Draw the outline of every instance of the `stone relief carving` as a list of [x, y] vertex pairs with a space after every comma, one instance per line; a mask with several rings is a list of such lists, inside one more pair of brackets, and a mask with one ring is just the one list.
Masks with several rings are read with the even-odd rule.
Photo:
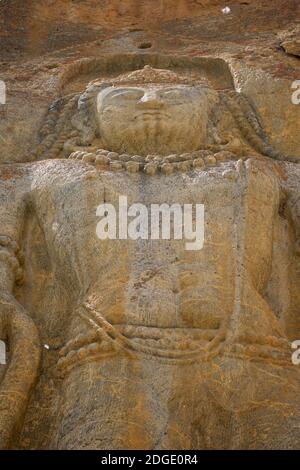
[[[188, 69], [182, 72], [147, 65], [112, 77], [92, 80], [84, 91], [63, 97], [51, 105], [41, 129], [41, 142], [33, 153], [37, 161], [27, 164], [3, 165], [1, 169], [1, 318], [1, 333], [9, 342], [9, 361], [0, 388], [0, 446], [12, 447], [21, 431], [21, 446], [56, 448], [136, 448], [159, 449], [233, 448], [295, 448], [299, 442], [299, 377], [290, 360], [290, 345], [283, 313], [276, 311], [266, 295], [274, 267], [274, 243], [277, 231], [286, 223], [292, 240], [298, 235], [298, 194], [281, 175], [296, 166], [297, 159], [283, 155], [272, 148], [250, 100], [233, 89], [215, 89], [207, 78]], [[148, 240], [98, 240], [95, 233], [97, 204], [114, 201], [124, 193], [133, 202], [151, 203], [198, 202], [205, 204], [206, 236], [203, 251], [189, 253], [179, 240], [152, 241]], [[43, 339], [49, 338], [51, 359], [43, 358], [43, 370], [39, 369], [41, 349], [36, 327]], [[50, 423], [41, 441], [37, 436], [45, 419]], [[32, 418], [39, 405], [43, 410], [34, 423]], [[33, 296], [29, 295], [32, 283], [39, 286]], [[35, 389], [23, 424], [29, 398], [35, 384]]]
[[[52, 105], [44, 125], [41, 130], [42, 141], [35, 153], [38, 158], [54, 158], [62, 154], [67, 157], [76, 150], [98, 151], [102, 148], [114, 153], [146, 156], [150, 153], [167, 157], [174, 154], [182, 154], [201, 149], [230, 151], [241, 156], [251, 152], [266, 155], [274, 158], [295, 161], [292, 157], [282, 156], [269, 145], [267, 137], [251, 105], [245, 96], [231, 89], [219, 91], [212, 88], [204, 77], [183, 76], [167, 70], [156, 69], [146, 65], [143, 70], [137, 70], [120, 76], [109, 82], [97, 80], [90, 83], [84, 93], [71, 95], [59, 100]], [[188, 143], [186, 137], [187, 133], [190, 137]]]

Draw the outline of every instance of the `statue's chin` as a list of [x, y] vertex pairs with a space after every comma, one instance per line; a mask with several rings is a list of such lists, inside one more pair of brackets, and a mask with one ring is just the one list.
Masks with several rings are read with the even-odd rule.
[[199, 149], [201, 145], [201, 141], [198, 136], [193, 139], [189, 134], [189, 140], [187, 140], [187, 135], [182, 135], [182, 133], [171, 131], [167, 133], [157, 132], [153, 133], [145, 132], [143, 134], [131, 132], [124, 135], [118, 135], [117, 138], [111, 139], [104, 139], [103, 142], [106, 148], [117, 153], [127, 153], [133, 155], [141, 155], [146, 156], [150, 154], [169, 155], [169, 154], [191, 152]]

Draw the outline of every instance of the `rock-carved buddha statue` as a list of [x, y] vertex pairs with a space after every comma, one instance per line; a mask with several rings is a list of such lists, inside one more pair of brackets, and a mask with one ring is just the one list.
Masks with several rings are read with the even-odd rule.
[[[283, 323], [265, 297], [273, 266], [274, 227], [278, 225], [287, 196], [282, 187], [277, 160], [285, 158], [271, 147], [253, 107], [240, 92], [214, 90], [206, 80], [187, 74], [147, 66], [105, 81], [95, 79], [84, 91], [61, 98], [51, 106], [41, 132], [42, 139], [35, 153], [37, 161], [27, 164], [16, 164], [13, 179], [6, 165], [1, 171], [1, 328], [9, 346], [8, 365], [1, 384], [0, 439], [2, 447], [11, 446], [20, 430], [27, 410], [21, 441], [23, 446], [68, 449], [135, 449], [294, 448], [299, 444], [299, 377], [290, 360], [290, 346]], [[205, 212], [205, 236], [203, 248], [197, 251], [186, 251], [184, 240], [116, 239], [99, 240], [96, 235], [96, 207], [102, 203], [116, 204], [121, 195], [126, 195], [129, 204], [203, 204]], [[37, 330], [48, 347], [43, 354], [43, 368], [39, 370], [40, 350]], [[28, 400], [35, 385], [29, 407]]]

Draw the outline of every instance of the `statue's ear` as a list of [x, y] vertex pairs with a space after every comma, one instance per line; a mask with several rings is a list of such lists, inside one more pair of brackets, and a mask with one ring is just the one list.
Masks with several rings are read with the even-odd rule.
[[[113, 86], [113, 83], [109, 82], [104, 82], [97, 86], [97, 90], [94, 93], [94, 98], [93, 109], [96, 114], [97, 108], [97, 98], [99, 93], [104, 90]], [[96, 136], [101, 139], [101, 135], [99, 130], [99, 126], [96, 126], [95, 131]], [[97, 116], [97, 121], [99, 118], [99, 116]]]
[[84, 93], [79, 97], [78, 104], [78, 108], [82, 107], [83, 106], [84, 107], [86, 102], [91, 100], [95, 100], [96, 101], [99, 91], [100, 92], [106, 88], [112, 87], [112, 83], [108, 82], [104, 82], [106, 83], [94, 83], [88, 86]]
[[97, 99], [99, 92], [111, 86], [111, 83], [106, 82], [104, 83], [92, 83], [86, 90], [83, 94], [81, 94], [78, 100], [77, 112], [73, 115], [72, 120], [72, 124], [76, 129], [80, 131], [82, 142], [86, 144], [91, 143], [94, 137], [97, 135], [98, 131], [96, 111], [97, 107]]
[[78, 110], [77, 111], [71, 118], [71, 123], [74, 128], [80, 131], [84, 125], [84, 123], [86, 115], [85, 111], [82, 109]]

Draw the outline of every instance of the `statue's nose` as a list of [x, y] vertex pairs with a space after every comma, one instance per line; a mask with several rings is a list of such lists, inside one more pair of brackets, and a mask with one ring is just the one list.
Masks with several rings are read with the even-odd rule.
[[163, 105], [163, 101], [159, 95], [159, 94], [154, 91], [148, 91], [150, 92], [145, 92], [143, 96], [139, 101], [138, 103], [140, 107], [145, 108], [155, 108], [153, 109], [161, 108]]

